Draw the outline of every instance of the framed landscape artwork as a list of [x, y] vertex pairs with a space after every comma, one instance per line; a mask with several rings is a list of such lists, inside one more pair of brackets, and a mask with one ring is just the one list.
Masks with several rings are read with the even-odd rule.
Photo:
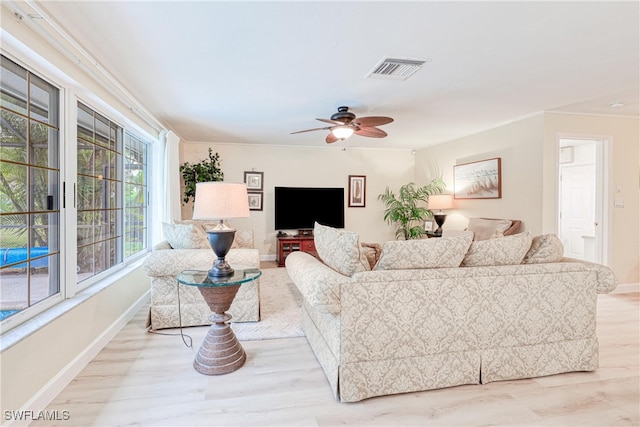
[[358, 175], [349, 175], [348, 200], [348, 207], [366, 207], [366, 176]]
[[502, 182], [501, 173], [501, 158], [494, 158], [481, 161], [467, 163], [454, 166], [454, 199], [490, 199], [501, 198], [501, 186]]

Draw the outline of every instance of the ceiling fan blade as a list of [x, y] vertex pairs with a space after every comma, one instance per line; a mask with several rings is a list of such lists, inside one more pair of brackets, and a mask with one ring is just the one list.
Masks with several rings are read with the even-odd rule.
[[330, 132], [325, 139], [326, 143], [333, 143], [339, 140], [338, 139], [338, 138]]
[[347, 123], [335, 120], [327, 119], [316, 118], [316, 120], [327, 123], [335, 125], [343, 125]]
[[290, 134], [295, 134], [307, 132], [321, 130], [327, 130], [331, 128], [329, 127], [323, 127], [321, 128], [317, 128], [309, 129], [293, 132]]
[[368, 117], [361, 117], [354, 119], [353, 123], [360, 126], [368, 127], [385, 125], [394, 121], [391, 117], [377, 116], [370, 116]]
[[373, 127], [361, 127], [360, 129], [355, 131], [355, 134], [358, 135], [367, 137], [382, 138], [387, 136], [386, 132], [380, 129]]

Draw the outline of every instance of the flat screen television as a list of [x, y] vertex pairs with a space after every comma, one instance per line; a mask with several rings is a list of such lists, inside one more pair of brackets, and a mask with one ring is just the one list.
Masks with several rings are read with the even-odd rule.
[[306, 230], [313, 229], [316, 221], [320, 224], [336, 228], [344, 228], [344, 188], [287, 187], [275, 187], [275, 230]]

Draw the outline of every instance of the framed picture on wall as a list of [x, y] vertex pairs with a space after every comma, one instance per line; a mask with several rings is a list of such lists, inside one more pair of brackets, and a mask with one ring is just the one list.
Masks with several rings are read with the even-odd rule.
[[501, 158], [494, 158], [481, 161], [467, 163], [454, 166], [454, 195], [455, 199], [488, 199], [501, 198], [501, 187], [502, 183], [501, 170]]
[[249, 209], [251, 210], [262, 211], [263, 209], [263, 192], [248, 192], [248, 199]]
[[244, 182], [246, 183], [248, 191], [263, 191], [263, 172], [245, 171], [244, 174]]
[[366, 207], [366, 176], [360, 175], [349, 175], [348, 200], [348, 207]]

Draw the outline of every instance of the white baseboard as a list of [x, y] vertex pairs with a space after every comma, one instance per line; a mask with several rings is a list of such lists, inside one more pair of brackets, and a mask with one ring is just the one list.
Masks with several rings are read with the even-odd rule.
[[260, 255], [260, 261], [276, 261], [276, 257], [277, 258], [275, 254], [271, 255], [267, 254], [269, 255]]
[[[89, 363], [145, 305], [150, 300], [150, 291], [147, 291], [121, 315], [99, 336], [70, 362], [53, 378], [28, 401], [19, 412], [26, 412], [36, 414], [46, 408], [55, 398]], [[32, 420], [14, 420], [2, 425], [5, 426], [28, 426]]]

